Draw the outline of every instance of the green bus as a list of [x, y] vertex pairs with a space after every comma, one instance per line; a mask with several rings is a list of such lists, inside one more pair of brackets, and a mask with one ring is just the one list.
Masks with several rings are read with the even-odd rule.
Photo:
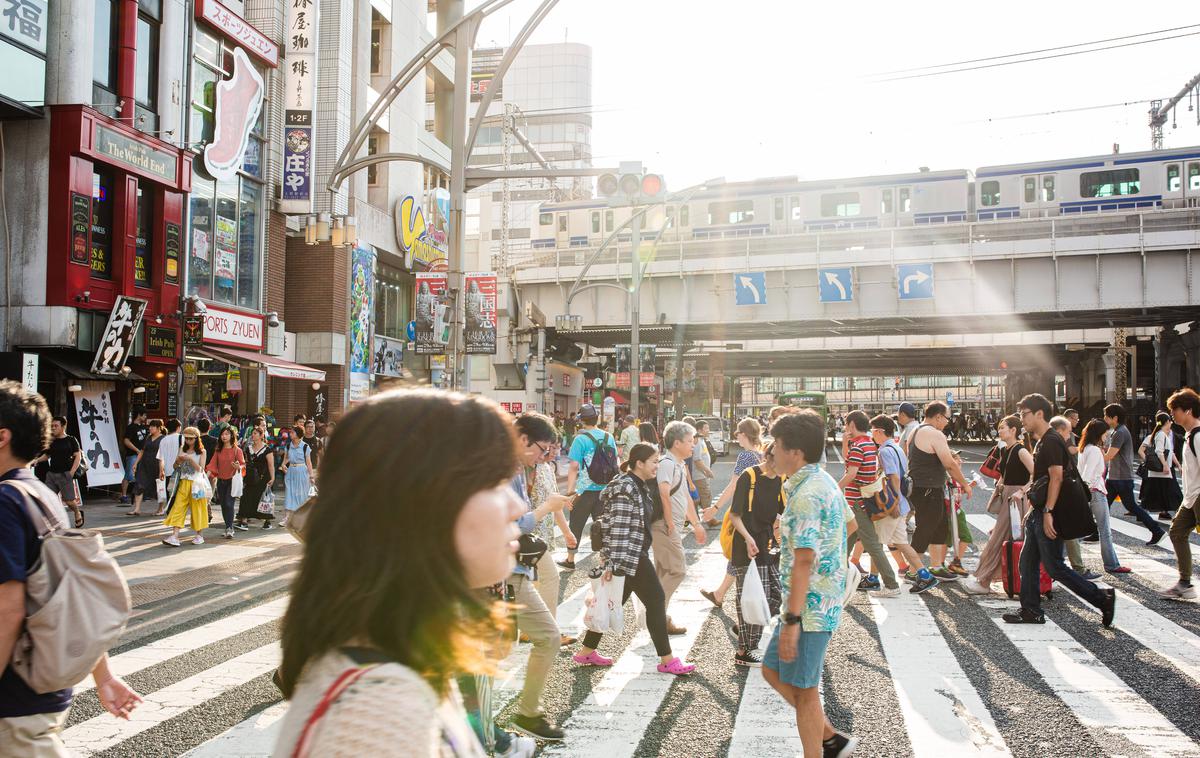
[[796, 391], [779, 394], [776, 398], [776, 405], [792, 406], [811, 409], [817, 412], [828, 426], [828, 408], [825, 393], [817, 391]]

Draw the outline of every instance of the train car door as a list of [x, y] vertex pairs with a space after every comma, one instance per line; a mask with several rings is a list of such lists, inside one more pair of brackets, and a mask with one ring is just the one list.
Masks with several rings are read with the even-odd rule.
[[892, 188], [895, 193], [894, 213], [890, 223], [894, 226], [913, 226], [914, 210], [913, 190], [912, 186], [897, 186]]
[[569, 247], [570, 236], [568, 229], [568, 213], [564, 211], [556, 212], [556, 248], [565, 248]]
[[1031, 174], [1022, 176], [1020, 203], [1022, 217], [1043, 217], [1057, 214], [1058, 203], [1057, 178], [1055, 174]]

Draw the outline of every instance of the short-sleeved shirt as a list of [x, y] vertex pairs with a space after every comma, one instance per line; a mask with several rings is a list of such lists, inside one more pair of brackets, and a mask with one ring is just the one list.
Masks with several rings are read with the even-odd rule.
[[[143, 448], [145, 441], [149, 435], [149, 426], [132, 421], [125, 429], [124, 439], [131, 441], [139, 451]], [[123, 455], [127, 456], [136, 454], [125, 446], [122, 446]]]
[[[1134, 480], [1133, 454], [1134, 456], [1132, 437], [1127, 427], [1119, 424], [1110, 434], [1108, 444], [1110, 448], [1117, 448], [1118, 453], [1109, 463], [1108, 479], [1116, 481]], [[1035, 465], [1035, 479], [1039, 476]]]
[[[889, 440], [883, 446], [878, 449], [878, 457], [884, 473], [889, 478], [886, 486], [891, 487], [891, 475], [899, 476], [902, 480], [907, 469], [907, 459], [903, 452], [894, 441]], [[910, 509], [910, 505], [902, 492], [898, 492], [900, 503], [900, 516], [906, 516]]]
[[734, 466], [733, 476], [738, 476], [748, 468], [761, 463], [763, 459], [761, 454], [758, 451], [742, 449], [739, 453]]
[[[22, 495], [11, 486], [0, 486], [0, 584], [15, 580], [24, 583], [30, 571], [40, 557], [41, 544], [33, 523], [28, 516]], [[64, 711], [70, 707], [72, 695], [71, 688], [41, 695], [34, 693], [10, 665], [0, 677], [0, 718], [16, 717]], [[16, 468], [0, 476], [0, 481], [19, 479], [41, 487], [29, 469]], [[62, 523], [67, 523], [66, 515], [52, 494], [46, 502], [52, 508], [58, 508], [58, 516]]]
[[1148, 478], [1173, 478], [1174, 474], [1172, 470], [1176, 463], [1174, 459], [1174, 440], [1172, 436], [1172, 432], [1169, 430], [1157, 432], [1147, 446], [1147, 459], [1152, 455], [1157, 456], [1160, 452], [1167, 463], [1162, 471], [1148, 470], [1147, 474]]
[[314, 468], [318, 468], [320, 459], [323, 457], [324, 445], [320, 437], [313, 436], [303, 438], [304, 442], [309, 445], [311, 453], [311, 462]]
[[636, 425], [631, 424], [621, 431], [620, 440], [623, 456], [628, 457], [631, 448], [640, 441], [640, 432]]
[[687, 508], [691, 501], [690, 493], [687, 484], [684, 463], [668, 451], [660, 459], [657, 474], [657, 482], [666, 484], [669, 492], [675, 490], [671, 497], [671, 518], [673, 525], [676, 529], [682, 529], [686, 519]]
[[1035, 482], [1042, 477], [1047, 475], [1050, 468], [1054, 466], [1061, 466], [1065, 468], [1072, 457], [1069, 451], [1068, 444], [1054, 429], [1047, 429], [1038, 443], [1034, 453], [1034, 469], [1033, 478]]
[[[706, 440], [696, 435], [695, 442], [695, 446], [693, 454], [693, 463], [698, 462], [702, 463], [707, 470], [711, 471], [712, 459], [707, 446]], [[711, 478], [704, 474], [699, 467], [692, 465], [693, 480], [697, 482], [709, 480], [707, 479]]]
[[[782, 480], [779, 476], [771, 477], [764, 476], [760, 467], [751, 467], [738, 478], [730, 507], [732, 513], [739, 517], [764, 556], [773, 534], [774, 523], [784, 509], [782, 494]], [[731, 560], [734, 566], [741, 567], [750, 565], [745, 541], [739, 532], [735, 530], [732, 543]], [[755, 477], [753, 503], [750, 503], [750, 471], [754, 471]]]
[[899, 436], [899, 442], [902, 448], [912, 436], [912, 435], [920, 425], [919, 421], [914, 419], [903, 426]]
[[70, 472], [74, 454], [81, 450], [79, 443], [73, 436], [68, 435], [61, 438], [52, 438], [47, 451], [49, 458], [48, 463], [50, 472], [61, 473]]
[[576, 481], [576, 493], [582, 493], [588, 491], [603, 491], [604, 485], [592, 482], [588, 474], [588, 466], [592, 460], [597, 449], [597, 444], [606, 441], [609, 446], [615, 448], [615, 441], [611, 434], [592, 428], [582, 429], [572, 442], [568, 457], [579, 464], [579, 469]]
[[802, 610], [802, 630], [806, 632], [834, 632], [840, 621], [847, 574], [846, 523], [847, 503], [835, 480], [816, 463], [805, 465], [784, 483], [786, 506], [781, 518], [780, 537], [781, 554], [780, 567], [783, 607], [787, 608], [795, 549], [812, 549], [814, 556], [807, 595]]
[[862, 504], [861, 487], [870, 484], [877, 478], [878, 466], [877, 446], [868, 435], [860, 435], [849, 442], [845, 464], [847, 468], [858, 466], [857, 474], [845, 488], [845, 496], [850, 505], [855, 506]]
[[164, 435], [161, 439], [159, 446], [157, 457], [162, 463], [164, 472], [168, 477], [174, 474], [174, 464], [179, 452], [182, 441], [182, 434], [177, 432]]

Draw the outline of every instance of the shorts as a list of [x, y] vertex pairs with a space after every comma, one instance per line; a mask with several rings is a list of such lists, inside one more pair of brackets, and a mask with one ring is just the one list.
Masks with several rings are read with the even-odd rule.
[[69, 501], [74, 501], [78, 499], [78, 494], [75, 485], [75, 481], [68, 472], [48, 472], [45, 483], [50, 490], [60, 496], [64, 502]]
[[820, 683], [824, 661], [832, 632], [809, 632], [801, 630], [797, 644], [797, 655], [792, 662], [783, 662], [778, 655], [779, 638], [784, 624], [779, 620], [775, 625], [761, 665], [778, 673], [782, 681], [797, 688], [806, 689], [817, 687]]
[[907, 545], [909, 540], [906, 522], [904, 517], [886, 517], [874, 523], [879, 542], [893, 548], [900, 545]]
[[129, 455], [124, 458], [125, 468], [125, 477], [124, 481], [132, 483], [136, 481], [134, 467], [137, 460], [137, 454]]
[[[966, 515], [962, 510], [957, 511], [958, 537], [960, 542], [968, 544], [973, 544], [973, 537], [967, 522]], [[947, 534], [944, 544], [949, 547], [954, 547], [951, 543], [953, 539], [953, 535], [950, 529], [947, 520]]]
[[942, 545], [946, 543], [948, 528], [944, 496], [944, 487], [918, 487], [914, 488], [909, 500], [915, 515], [916, 528], [911, 539], [911, 545], [918, 554], [926, 552], [930, 544]]

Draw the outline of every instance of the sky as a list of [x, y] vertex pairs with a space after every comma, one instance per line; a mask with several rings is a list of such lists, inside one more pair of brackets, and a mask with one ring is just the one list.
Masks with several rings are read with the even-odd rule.
[[[1147, 100], [1173, 96], [1200, 68], [1200, 26], [1154, 36], [1191, 35], [1176, 39], [1042, 61], [909, 80], [881, 82], [878, 74], [1200, 24], [1200, 5], [1172, 0], [1153, 3], [1010, 0], [1003, 4], [919, 0], [904, 3], [744, 0], [735, 3], [693, 0], [561, 0], [531, 41], [588, 43], [593, 51], [593, 165], [614, 166], [621, 160], [637, 160], [666, 177], [669, 189], [677, 189], [715, 177], [737, 180], [792, 175], [810, 179], [950, 169], [1106, 154], [1118, 143], [1122, 153], [1150, 149]], [[518, 0], [484, 22], [477, 45], [508, 44], [538, 3]], [[1200, 145], [1200, 128], [1185, 99], [1165, 133], [1166, 147]]]

